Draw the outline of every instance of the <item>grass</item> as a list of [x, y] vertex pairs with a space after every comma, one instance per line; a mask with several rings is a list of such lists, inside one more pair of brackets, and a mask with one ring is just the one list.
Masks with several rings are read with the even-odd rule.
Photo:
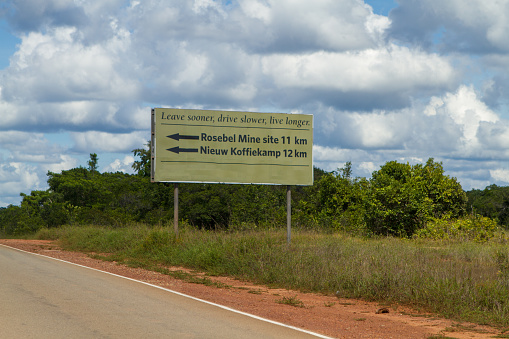
[[505, 327], [509, 327], [509, 247], [504, 243], [447, 242], [390, 238], [363, 239], [340, 234], [328, 234], [293, 232], [291, 245], [287, 245], [285, 230], [264, 231], [226, 232], [201, 231], [183, 226], [176, 240], [171, 228], [134, 227], [117, 229], [89, 227], [50, 229], [38, 233], [39, 238], [59, 239], [60, 244], [66, 249], [99, 253], [108, 253], [107, 259], [156, 270], [164, 270], [164, 266], [181, 266], [204, 272], [209, 275], [225, 275], [274, 287], [336, 295], [341, 298], [359, 298], [397, 305], [407, 305], [453, 319]]
[[284, 297], [284, 295], [281, 299], [277, 299], [276, 302], [276, 303], [283, 304], [295, 307], [301, 308], [305, 308], [305, 306], [303, 302], [295, 296], [291, 297]]

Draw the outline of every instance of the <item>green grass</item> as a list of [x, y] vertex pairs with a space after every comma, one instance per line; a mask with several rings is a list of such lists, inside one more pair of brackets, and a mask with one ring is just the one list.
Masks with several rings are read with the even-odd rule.
[[391, 304], [407, 305], [453, 319], [497, 326], [509, 326], [509, 246], [500, 242], [447, 242], [390, 238], [365, 239], [339, 234], [308, 233], [295, 231], [292, 236], [292, 244], [287, 246], [285, 230], [269, 231], [250, 231], [233, 233], [204, 231], [183, 227], [176, 240], [171, 228], [152, 228], [141, 226], [114, 229], [91, 227], [51, 229], [38, 233], [40, 238], [59, 239], [60, 245], [69, 250], [93, 252], [112, 260], [164, 272], [164, 266], [177, 265], [205, 272], [209, 275], [225, 275], [275, 287], [322, 293], [347, 298], [359, 298]]
[[284, 295], [281, 299], [277, 299], [276, 302], [276, 303], [283, 304], [295, 307], [301, 308], [305, 308], [305, 306], [303, 302], [295, 296], [291, 297], [284, 297]]

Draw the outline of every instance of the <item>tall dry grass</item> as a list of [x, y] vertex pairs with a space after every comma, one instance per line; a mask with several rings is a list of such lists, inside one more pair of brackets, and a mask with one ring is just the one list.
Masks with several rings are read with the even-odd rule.
[[181, 228], [178, 239], [173, 235], [172, 228], [152, 228], [140, 225], [121, 229], [90, 227], [65, 228], [41, 231], [37, 237], [56, 239], [67, 249], [112, 254], [110, 260], [121, 261], [151, 268], [161, 264], [183, 266], [206, 272], [211, 275], [226, 275], [276, 287], [338, 295], [342, 297], [359, 298], [387, 303], [408, 305], [455, 319], [499, 326], [509, 326], [509, 246], [500, 240], [482, 243], [382, 238], [368, 239], [339, 234], [325, 234], [305, 232], [294, 232], [291, 245], [287, 245], [285, 231], [279, 230], [228, 232], [201, 231], [187, 227]]

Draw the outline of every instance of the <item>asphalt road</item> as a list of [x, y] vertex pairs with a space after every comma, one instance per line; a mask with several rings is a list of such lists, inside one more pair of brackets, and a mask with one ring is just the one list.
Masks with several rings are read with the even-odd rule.
[[239, 338], [317, 338], [311, 334], [255, 318], [163, 289], [95, 270], [13, 249], [0, 245], [0, 338]]

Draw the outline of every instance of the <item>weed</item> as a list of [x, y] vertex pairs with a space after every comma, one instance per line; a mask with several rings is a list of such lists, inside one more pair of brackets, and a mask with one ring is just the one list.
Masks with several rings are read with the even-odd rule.
[[284, 295], [281, 299], [277, 299], [276, 302], [276, 303], [283, 304], [295, 307], [304, 308], [305, 306], [303, 302], [296, 297], [298, 296], [288, 297], [284, 297]]

